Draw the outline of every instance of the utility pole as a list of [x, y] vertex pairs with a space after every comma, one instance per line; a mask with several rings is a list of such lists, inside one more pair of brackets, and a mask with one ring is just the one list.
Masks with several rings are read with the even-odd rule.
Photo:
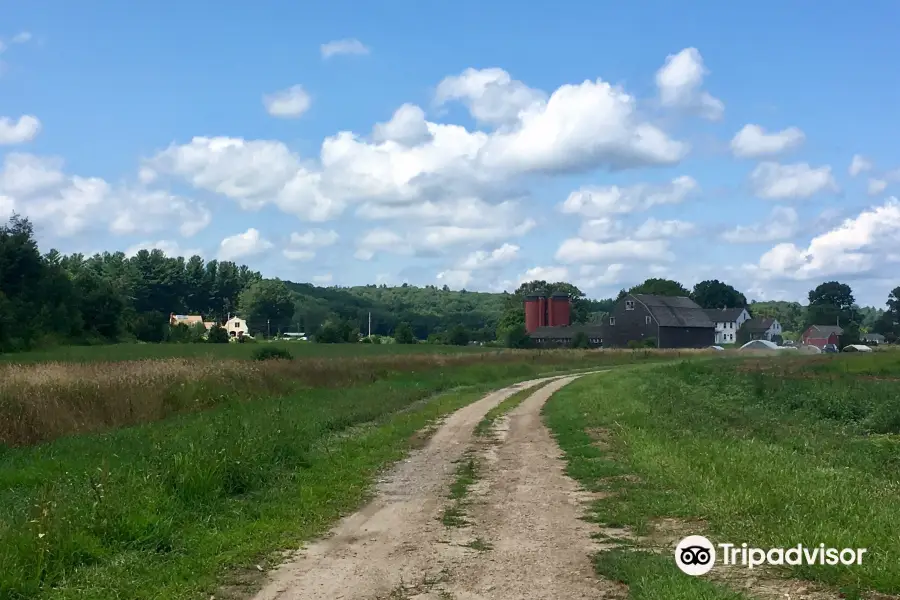
[[368, 337], [371, 337], [372, 334], [371, 329], [371, 312], [369, 312], [368, 315]]
[[270, 319], [267, 319], [267, 337], [269, 338], [271, 337], [270, 326]]

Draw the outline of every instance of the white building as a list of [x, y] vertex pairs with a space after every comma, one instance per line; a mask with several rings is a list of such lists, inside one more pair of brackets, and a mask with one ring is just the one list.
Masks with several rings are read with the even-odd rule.
[[751, 318], [749, 313], [744, 307], [737, 308], [706, 309], [705, 312], [709, 318], [715, 325], [715, 342], [717, 345], [728, 344], [734, 344], [737, 340], [737, 331], [743, 323]]
[[224, 327], [230, 337], [242, 337], [248, 334], [249, 330], [245, 320], [236, 316], [231, 318], [226, 322]]

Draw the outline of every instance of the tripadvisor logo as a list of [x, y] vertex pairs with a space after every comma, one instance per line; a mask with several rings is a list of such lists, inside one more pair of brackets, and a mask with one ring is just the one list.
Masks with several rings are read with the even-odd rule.
[[723, 565], [730, 566], [739, 565], [751, 569], [763, 565], [819, 565], [838, 566], [861, 565], [863, 556], [868, 550], [864, 548], [849, 548], [837, 549], [820, 544], [812, 547], [806, 547], [801, 544], [788, 548], [773, 548], [766, 550], [749, 546], [745, 543], [739, 545], [728, 543], [714, 544], [704, 536], [692, 535], [681, 540], [675, 548], [675, 561], [680, 570], [689, 575], [696, 576], [707, 574], [715, 565], [718, 560]]

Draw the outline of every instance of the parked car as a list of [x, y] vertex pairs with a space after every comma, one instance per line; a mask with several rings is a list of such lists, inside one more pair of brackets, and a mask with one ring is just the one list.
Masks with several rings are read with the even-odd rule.
[[825, 344], [821, 350], [825, 353], [838, 353], [839, 351], [838, 347], [834, 344]]

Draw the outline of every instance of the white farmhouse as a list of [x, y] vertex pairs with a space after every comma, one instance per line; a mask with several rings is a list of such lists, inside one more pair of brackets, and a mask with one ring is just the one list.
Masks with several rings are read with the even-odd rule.
[[239, 338], [248, 335], [249, 330], [245, 320], [236, 316], [231, 318], [226, 322], [224, 327], [228, 333], [229, 337], [234, 338]]
[[734, 308], [708, 309], [704, 311], [715, 326], [715, 344], [719, 345], [736, 343], [737, 339], [737, 331], [743, 323], [751, 318], [749, 313], [744, 307]]

